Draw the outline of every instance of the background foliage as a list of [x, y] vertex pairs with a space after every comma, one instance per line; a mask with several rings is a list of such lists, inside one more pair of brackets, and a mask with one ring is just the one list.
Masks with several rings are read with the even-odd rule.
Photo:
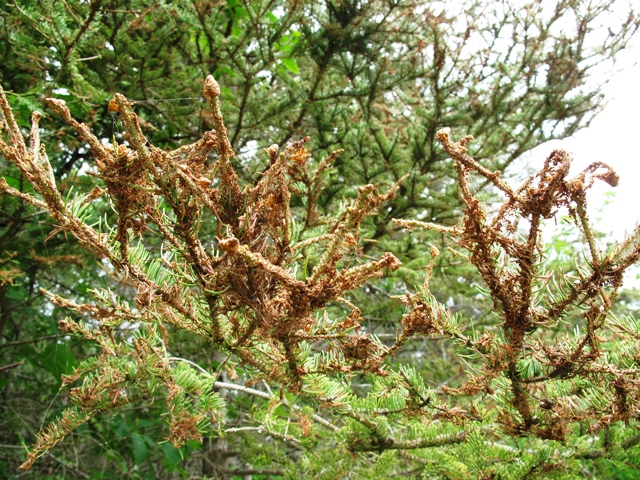
[[[551, 138], [561, 138], [586, 125], [602, 102], [597, 86], [586, 83], [590, 72], [607, 64], [639, 25], [632, 15], [617, 25], [608, 16], [610, 2], [467, 4], [455, 7], [417, 2], [235, 2], [96, 2], [23, 2], [3, 5], [0, 77], [20, 126], [28, 131], [32, 110], [42, 110], [43, 96], [65, 100], [73, 117], [87, 123], [104, 144], [122, 141], [124, 129], [108, 102], [116, 91], [131, 99], [150, 143], [168, 150], [197, 140], [216, 123], [201, 93], [203, 80], [210, 72], [220, 81], [222, 110], [237, 157], [232, 160], [242, 185], [253, 185], [271, 162], [262, 148], [310, 135], [308, 146], [316, 163], [338, 148], [345, 150], [325, 173], [324, 186], [305, 201], [294, 194], [292, 208], [299, 213], [301, 236], [318, 234], [344, 201], [357, 197], [357, 186], [375, 182], [386, 189], [409, 173], [398, 189], [396, 200], [362, 224], [362, 259], [390, 250], [404, 263], [401, 269], [350, 294], [349, 299], [362, 310], [363, 328], [391, 344], [405, 306], [389, 298], [421, 284], [431, 244], [447, 250], [443, 234], [406, 235], [391, 218], [420, 219], [453, 226], [462, 213], [452, 162], [436, 142], [436, 132], [445, 125], [476, 138], [469, 151], [485, 167], [503, 170], [525, 152]], [[122, 476], [214, 475], [216, 459], [226, 457], [225, 470], [271, 473], [302, 467], [312, 476], [341, 477], [347, 475], [378, 478], [388, 471], [456, 478], [479, 475], [523, 455], [523, 474], [548, 475], [545, 465], [557, 465], [558, 475], [623, 475], [637, 466], [634, 430], [615, 425], [598, 436], [607, 453], [600, 458], [557, 456], [562, 447], [551, 441], [520, 437], [488, 454], [487, 438], [473, 437], [458, 446], [429, 451], [426, 457], [395, 452], [337, 457], [333, 448], [316, 448], [316, 457], [307, 457], [266, 436], [239, 432], [223, 441], [212, 435], [203, 445], [190, 441], [179, 450], [161, 439], [168, 436], [156, 402], [150, 401], [89, 421], [36, 465], [37, 475]], [[1, 217], [0, 353], [2, 366], [19, 365], [2, 371], [2, 445], [31, 444], [42, 423], [57, 417], [69, 400], [58, 392], [61, 377], [97, 351], [94, 345], [61, 334], [56, 323], [70, 312], [49, 302], [40, 292], [41, 287], [81, 304], [90, 301], [90, 290], [108, 286], [118, 295], [132, 299], [136, 292], [69, 237], [57, 233], [43, 211], [3, 195]], [[499, 324], [491, 314], [491, 302], [478, 293], [479, 278], [459, 258], [444, 253], [437, 258], [430, 286], [434, 296], [479, 330]], [[45, 115], [41, 132], [63, 198], [90, 192], [97, 180], [87, 174], [92, 152], [58, 115]], [[411, 361], [430, 387], [461, 386], [464, 366], [450, 341], [423, 338], [409, 342], [393, 362]], [[210, 344], [178, 331], [172, 341], [178, 355], [214, 373], [226, 357]], [[228, 406], [229, 428], [241, 428], [248, 416], [262, 416], [258, 398], [238, 396]], [[15, 166], [2, 160], [2, 172], [9, 186], [26, 193], [34, 191]], [[1, 460], [11, 476], [21, 461], [22, 449], [6, 448]], [[112, 221], [116, 215], [106, 202], [94, 202], [96, 219], [104, 214]], [[371, 382], [365, 377], [351, 385], [356, 395], [367, 393]], [[330, 306], [328, 315], [346, 315], [350, 308]], [[240, 365], [223, 375], [247, 375]], [[488, 201], [494, 194], [487, 188], [477, 194]], [[309, 271], [319, 259], [309, 253]], [[618, 309], [633, 309], [633, 298]], [[558, 254], [559, 267], [569, 262]]]

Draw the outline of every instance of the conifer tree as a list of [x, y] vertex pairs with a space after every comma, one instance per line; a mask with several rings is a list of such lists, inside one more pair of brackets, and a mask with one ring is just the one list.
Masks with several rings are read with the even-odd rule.
[[[639, 257], [637, 236], [603, 252], [585, 213], [586, 191], [597, 178], [615, 185], [616, 175], [602, 163], [569, 180], [567, 153], [553, 151], [539, 172], [519, 187], [510, 186], [498, 172], [532, 147], [582, 128], [599, 108], [598, 88], [584, 85], [590, 71], [622, 49], [638, 25], [633, 15], [598, 45], [588, 33], [610, 4], [561, 3], [551, 10], [536, 2], [525, 7], [472, 5], [457, 12], [406, 2], [277, 2], [107, 5], [98, 0], [88, 3], [23, 3], [4, 8], [3, 112], [5, 246], [27, 235], [49, 237], [48, 243], [5, 249], [0, 286], [4, 350], [19, 348], [16, 365], [27, 356], [22, 329], [41, 335], [42, 328], [14, 314], [26, 304], [44, 318], [52, 310], [59, 319], [57, 336], [34, 363], [51, 359], [72, 404], [41, 432], [24, 468], [78, 428], [99, 436], [105, 421], [132, 406], [145, 409], [164, 432], [157, 438], [130, 422], [120, 444], [123, 470], [137, 465], [141, 475], [178, 467], [177, 452], [203, 461], [202, 472], [213, 474], [210, 448], [243, 449], [241, 462], [222, 463], [224, 472], [270, 472], [288, 476], [377, 478], [402, 473], [448, 478], [545, 476], [635, 466], [637, 321], [611, 314], [624, 271]], [[586, 261], [557, 270], [539, 238], [544, 224], [564, 209], [586, 240]], [[457, 315], [440, 302], [469, 293], [473, 283], [481, 286], [485, 299], [466, 300]], [[475, 136], [453, 142], [444, 126]], [[40, 94], [47, 96], [47, 118], [38, 114]], [[88, 339], [72, 354], [69, 337]], [[576, 21], [575, 32], [557, 26], [568, 18]], [[212, 447], [198, 452], [203, 435]], [[5, 383], [5, 400], [17, 388]]]

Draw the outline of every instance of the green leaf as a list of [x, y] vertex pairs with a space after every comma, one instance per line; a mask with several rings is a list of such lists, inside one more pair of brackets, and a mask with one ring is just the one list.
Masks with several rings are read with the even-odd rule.
[[5, 179], [8, 185], [13, 188], [18, 189], [20, 188], [20, 180], [17, 178], [9, 176], [4, 176]]
[[166, 442], [161, 445], [164, 455], [163, 463], [171, 470], [178, 466], [178, 464], [182, 461], [182, 457], [179, 450], [175, 446], [169, 442]]
[[78, 364], [78, 361], [73, 354], [67, 345], [63, 343], [49, 343], [40, 357], [41, 365], [55, 377], [59, 379], [62, 374], [71, 374]]
[[276, 23], [278, 22], [278, 18], [271, 12], [267, 12], [265, 16], [266, 20], [270, 23]]
[[127, 437], [130, 431], [129, 426], [126, 421], [121, 415], [118, 415], [113, 418], [112, 423], [112, 430], [119, 439], [123, 439]]
[[299, 74], [300, 72], [299, 68], [295, 59], [291, 58], [285, 58], [281, 60], [284, 66], [291, 72], [295, 74]]
[[148, 456], [148, 452], [147, 445], [144, 438], [138, 433], [133, 433], [131, 439], [132, 437], [132, 445], [134, 456], [134, 461], [136, 465], [140, 465], [145, 462]]
[[216, 69], [213, 74], [214, 78], [218, 79], [222, 79], [226, 76], [231, 77], [236, 77], [238, 76], [236, 72], [234, 70], [227, 66], [222, 65], [217, 68]]
[[156, 422], [150, 419], [141, 419], [137, 421], [137, 426], [143, 428], [150, 428], [156, 426]]
[[6, 296], [7, 298], [15, 300], [23, 300], [27, 298], [28, 296], [28, 290], [23, 286], [16, 286], [18, 287], [14, 287], [7, 289]]

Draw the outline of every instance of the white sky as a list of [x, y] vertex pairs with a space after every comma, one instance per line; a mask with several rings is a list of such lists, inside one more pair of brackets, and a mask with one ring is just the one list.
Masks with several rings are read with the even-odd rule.
[[636, 144], [640, 138], [640, 32], [633, 37], [632, 47], [621, 52], [617, 57], [614, 72], [601, 72], [601, 74], [611, 76], [611, 80], [604, 88], [607, 104], [605, 108], [591, 123], [589, 127], [564, 140], [552, 141], [538, 147], [526, 156], [526, 163], [532, 167], [539, 168], [546, 157], [553, 149], [564, 149], [574, 155], [570, 177], [574, 176], [594, 161], [601, 161], [610, 165], [620, 175], [620, 183], [615, 189], [599, 181], [594, 186], [587, 198], [590, 216], [596, 229], [605, 233], [611, 238], [618, 240], [622, 239], [626, 233], [630, 233], [640, 220], [640, 153]]

